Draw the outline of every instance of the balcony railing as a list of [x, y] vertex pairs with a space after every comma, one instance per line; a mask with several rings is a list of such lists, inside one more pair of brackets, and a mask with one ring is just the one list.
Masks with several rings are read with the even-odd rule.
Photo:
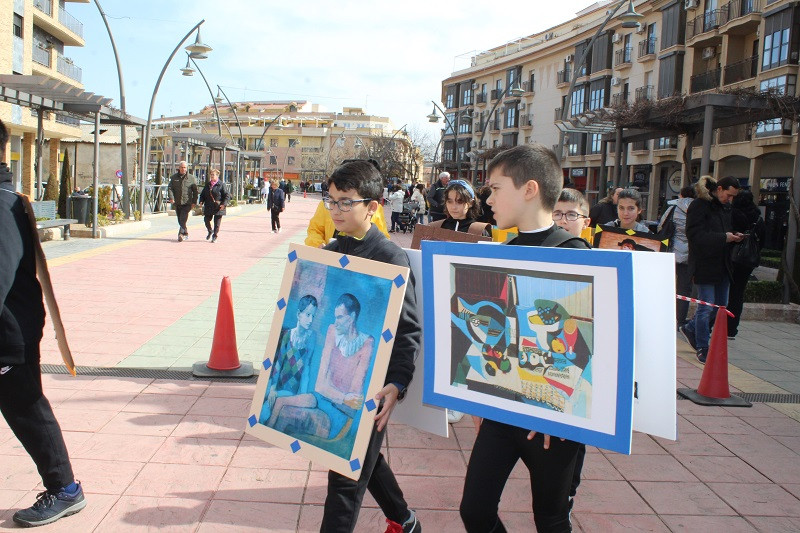
[[649, 85], [640, 87], [635, 90], [635, 101], [646, 100], [653, 100], [655, 95], [654, 86]]
[[713, 30], [719, 27], [723, 9], [713, 9], [704, 12], [688, 22], [687, 25], [686, 39], [689, 40], [700, 34]]
[[485, 104], [487, 100], [487, 97], [486, 93], [479, 93], [477, 96], [477, 104]]
[[627, 65], [631, 65], [632, 48], [631, 46], [627, 46], [615, 52], [615, 66]]
[[730, 21], [738, 18], [746, 16], [752, 13], [760, 13], [762, 10], [762, 0], [731, 0], [729, 3], [722, 7], [722, 11], [720, 21], [720, 25], [724, 25]]
[[656, 54], [656, 49], [657, 37], [650, 37], [639, 42], [638, 47], [638, 57], [641, 58], [646, 56]]
[[519, 119], [519, 125], [524, 128], [527, 127], [532, 127], [533, 125], [533, 116], [531, 115], [522, 115]]
[[82, 69], [74, 64], [70, 58], [65, 57], [60, 54], [57, 54], [57, 62], [56, 64], [58, 72], [80, 83], [82, 80]]
[[492, 90], [491, 91], [491, 100], [493, 100], [493, 101], [498, 99], [500, 94], [503, 92], [502, 90], [494, 89]]
[[490, 127], [491, 131], [499, 131], [500, 129], [500, 124], [496, 122], [493, 122]]
[[32, 61], [49, 68], [51, 65], [51, 55], [50, 50], [45, 48], [34, 42], [32, 49]]
[[560, 121], [562, 117], [562, 109], [564, 108], [556, 108], [554, 111], [554, 121]]
[[558, 71], [557, 76], [557, 84], [562, 84], [571, 82], [570, 81], [570, 72], [569, 68], [564, 70]]
[[721, 74], [721, 67], [710, 71], [692, 76], [690, 80], [690, 92], [693, 93], [701, 92], [712, 89], [718, 88], [720, 84]]
[[612, 95], [611, 102], [612, 107], [615, 107], [620, 106], [627, 102], [627, 95], [622, 93], [620, 93]]
[[76, 127], [80, 125], [80, 120], [71, 116], [65, 115], [55, 114], [55, 122], [67, 125]]
[[724, 66], [724, 72], [723, 85], [727, 85], [748, 79], [753, 78], [757, 75], [759, 55], [755, 55], [749, 58]]
[[52, 16], [53, 4], [53, 0], [34, 0], [34, 6], [35, 8], [49, 16]]
[[752, 137], [752, 127], [748, 124], [741, 125], [719, 128], [718, 139], [719, 144], [724, 144], [751, 141]]
[[71, 31], [75, 34], [82, 38], [83, 38], [83, 23], [78, 20], [63, 8], [60, 8], [58, 17], [60, 22]]

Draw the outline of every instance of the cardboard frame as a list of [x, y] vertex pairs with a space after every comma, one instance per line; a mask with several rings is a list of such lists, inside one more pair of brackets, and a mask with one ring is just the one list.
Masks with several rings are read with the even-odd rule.
[[647, 232], [642, 232], [615, 227], [614, 226], [596, 225], [592, 245], [593, 249], [605, 249], [635, 251], [647, 251], [666, 252], [668, 249], [669, 239], [660, 240], [655, 234]]
[[[383, 388], [410, 272], [407, 268], [291, 243], [265, 353], [245, 432], [291, 453], [296, 453], [352, 479], [359, 479], [378, 408], [374, 396]], [[353, 323], [358, 334], [349, 344], [337, 344], [336, 337], [340, 321]], [[301, 330], [301, 305], [312, 308], [306, 295], [315, 297], [317, 305], [309, 326]], [[339, 300], [343, 293], [351, 294], [360, 304], [360, 314], [348, 313]], [[291, 338], [304, 340], [293, 345]]]
[[[425, 402], [622, 453], [630, 453], [631, 444], [634, 372], [633, 255], [597, 250], [481, 245], [425, 241], [422, 248], [425, 303]], [[460, 351], [463, 347], [454, 331], [465, 323], [486, 325], [491, 336], [493, 320], [499, 323], [497, 312], [484, 311], [484, 302], [465, 301], [463, 315], [453, 313], [458, 275], [457, 268], [476, 269], [481, 276], [515, 276], [518, 281], [505, 283], [497, 293], [493, 305], [505, 314], [506, 319], [533, 305], [529, 298], [535, 291], [518, 292], [522, 282], [528, 287], [539, 287], [543, 294], [553, 285], [576, 303], [579, 312], [569, 316], [591, 323], [590, 330], [579, 328], [582, 339], [592, 339], [587, 343], [589, 356], [581, 374], [563, 403], [553, 396], [570, 389], [552, 379], [539, 388], [545, 380], [520, 371], [528, 371], [519, 358], [522, 328], [519, 321], [507, 320], [499, 335], [495, 323], [494, 337], [474, 335], [484, 347], [477, 348], [477, 356]], [[556, 354], [555, 342], [549, 345], [551, 358], [552, 378], [568, 366], [566, 354]], [[506, 356], [509, 362], [495, 365], [496, 379], [473, 363], [484, 363], [498, 353]], [[518, 303], [502, 306], [502, 296], [511, 303], [512, 285], [517, 285]], [[555, 401], [549, 404], [538, 392], [546, 389]], [[574, 341], [566, 351], [575, 355]], [[570, 313], [558, 307], [561, 318]], [[455, 377], [466, 374], [463, 384]], [[546, 318], [544, 310], [532, 312]], [[505, 335], [506, 345], [497, 340]], [[545, 296], [561, 303], [568, 301]], [[516, 343], [516, 354], [509, 348]], [[580, 390], [581, 396], [569, 396]], [[558, 318], [556, 324], [567, 323]]]
[[415, 226], [412, 240], [411, 249], [416, 250], [421, 250], [421, 243], [423, 240], [456, 242], [470, 243], [485, 242], [491, 242], [492, 238], [466, 232], [462, 232], [421, 224]]

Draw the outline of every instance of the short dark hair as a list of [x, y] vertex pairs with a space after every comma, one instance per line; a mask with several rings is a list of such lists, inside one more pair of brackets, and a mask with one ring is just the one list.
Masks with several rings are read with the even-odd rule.
[[364, 160], [356, 160], [344, 163], [335, 169], [328, 180], [328, 186], [333, 185], [340, 191], [347, 191], [354, 190], [363, 198], [377, 199], [381, 198], [383, 189], [383, 182], [380, 174], [376, 167], [368, 161]]
[[558, 199], [559, 202], [572, 203], [576, 204], [580, 212], [585, 215], [589, 215], [589, 206], [587, 200], [581, 192], [575, 189], [569, 188], [563, 188]]
[[297, 311], [300, 312], [304, 311], [309, 305], [313, 305], [316, 308], [318, 308], [318, 303], [316, 298], [312, 295], [305, 295], [298, 301]]
[[618, 198], [618, 202], [623, 199], [630, 199], [634, 200], [637, 207], [640, 208], [642, 207], [642, 197], [641, 193], [637, 190], [632, 188], [627, 188], [619, 192]]
[[360, 313], [360, 304], [357, 298], [353, 295], [349, 293], [343, 293], [338, 299], [334, 308], [341, 306], [344, 306], [348, 314], [353, 313], [355, 314], [355, 319], [357, 320]]
[[696, 194], [695, 190], [693, 186], [685, 186], [687, 187], [683, 187], [680, 191], [680, 195], [684, 198], [695, 198]]
[[728, 176], [719, 180], [716, 185], [723, 188], [723, 190], [727, 190], [728, 188], [732, 187], [738, 190], [741, 186], [739, 181], [736, 177]]
[[536, 181], [539, 186], [542, 206], [551, 211], [556, 203], [563, 185], [563, 174], [556, 155], [552, 150], [541, 144], [528, 144], [516, 146], [502, 152], [491, 161], [486, 174], [490, 175], [495, 171], [500, 171], [505, 175], [511, 177], [516, 188], [521, 188], [530, 180]]
[[0, 155], [5, 155], [6, 146], [8, 142], [9, 136], [8, 131], [5, 126], [1, 119], [0, 122]]

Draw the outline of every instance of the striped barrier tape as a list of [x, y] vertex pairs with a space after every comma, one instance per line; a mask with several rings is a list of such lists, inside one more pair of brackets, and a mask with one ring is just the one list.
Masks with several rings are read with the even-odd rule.
[[722, 308], [730, 317], [734, 317], [735, 315], [723, 306], [718, 305], [707, 302], [693, 298], [680, 295], [676, 295], [676, 298], [682, 300], [699, 304], [718, 308]]

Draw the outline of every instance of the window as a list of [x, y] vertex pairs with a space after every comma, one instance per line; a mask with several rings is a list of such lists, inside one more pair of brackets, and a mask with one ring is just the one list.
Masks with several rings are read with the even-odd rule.
[[662, 137], [655, 140], [656, 141], [655, 149], [677, 149], [677, 137]]
[[467, 134], [471, 133], [472, 129], [472, 121], [461, 116], [458, 125], [458, 130], [459, 134]]
[[487, 94], [487, 84], [483, 83], [481, 86], [481, 93], [485, 100], [485, 98]]
[[631, 37], [631, 33], [624, 35], [623, 42], [623, 63], [631, 63], [632, 50]]
[[297, 146], [299, 144], [299, 140], [298, 139], [290, 138], [289, 141], [288, 145], [290, 148], [293, 147]]
[[452, 85], [447, 88], [446, 97], [446, 108], [452, 108], [457, 107], [456, 102], [457, 104], [457, 85]]
[[655, 45], [657, 40], [656, 31], [657, 23], [653, 23], [648, 25], [647, 30], [647, 54], [655, 54]]
[[295, 163], [295, 157], [293, 156], [288, 156], [287, 163], [289, 165], [294, 165]]
[[516, 104], [513, 104], [506, 107], [505, 120], [505, 128], [513, 128], [518, 126], [517, 117], [518, 119]]
[[585, 109], [585, 105], [584, 101], [586, 97], [586, 85], [577, 86], [576, 87], [573, 93], [570, 108], [570, 114], [573, 116], [577, 116], [583, 113]]
[[456, 113], [447, 113], [446, 116], [447, 120], [444, 122], [446, 123], [445, 128], [445, 135], [450, 135], [454, 134], [453, 127], [457, 126], [456, 125]]
[[503, 90], [503, 80], [499, 79], [500, 80], [496, 80], [496, 85], [495, 89], [497, 94], [498, 99]]
[[277, 147], [278, 145], [278, 139], [276, 138], [270, 138], [270, 147]]
[[455, 153], [455, 143], [452, 141], [447, 141], [444, 143], [443, 154], [443, 159], [447, 161], [453, 161]]
[[272, 165], [277, 165], [277, 156], [271, 155], [269, 159], [269, 164]]
[[13, 32], [14, 36], [22, 38], [23, 36], [23, 18], [15, 13], [13, 16]]
[[600, 154], [602, 150], [602, 134], [596, 133], [592, 133], [594, 134], [590, 134], [590, 149], [589, 153], [594, 154]]
[[492, 145], [493, 148], [497, 148], [499, 145], [499, 141], [497, 140], [493, 140]]
[[[771, 92], [780, 95], [794, 95], [796, 90], [796, 75], [784, 75], [762, 81], [759, 88], [763, 92]], [[756, 136], [781, 135], [790, 135], [792, 127], [791, 121], [786, 119], [776, 118], [769, 120], [757, 123], [756, 132]]]
[[602, 108], [605, 104], [605, 96], [606, 92], [605, 87], [599, 87], [591, 91], [590, 98], [589, 110], [593, 110]]
[[515, 83], [519, 83], [519, 79], [521, 75], [521, 71], [522, 67], [513, 67], [515, 68], [508, 69], [506, 75], [506, 86], [509, 87], [513, 86]]
[[508, 146], [512, 147], [517, 145], [518, 139], [518, 133], [512, 133], [510, 134], [506, 134], [502, 136], [502, 146]]
[[462, 92], [462, 106], [468, 106], [472, 104], [473, 93], [471, 83], [467, 83]]
[[[658, 98], [666, 98], [682, 92], [682, 85], [684, 58], [684, 52], [673, 52], [664, 56], [659, 59], [658, 81]], [[645, 81], [649, 86], [649, 79]]]
[[583, 141], [583, 133], [570, 132], [568, 135], [568, 155], [573, 156], [578, 155], [582, 155]]
[[680, 3], [676, 3], [671, 6], [662, 10], [661, 50], [680, 44], [684, 44], [685, 38], [686, 16], [686, 11]]
[[793, 9], [785, 9], [766, 18], [765, 16], [762, 70], [768, 69], [787, 64], [791, 56], [794, 56], [792, 62], [796, 62], [797, 42], [797, 37], [793, 43], [790, 41], [790, 29], [792, 25], [792, 21]]

